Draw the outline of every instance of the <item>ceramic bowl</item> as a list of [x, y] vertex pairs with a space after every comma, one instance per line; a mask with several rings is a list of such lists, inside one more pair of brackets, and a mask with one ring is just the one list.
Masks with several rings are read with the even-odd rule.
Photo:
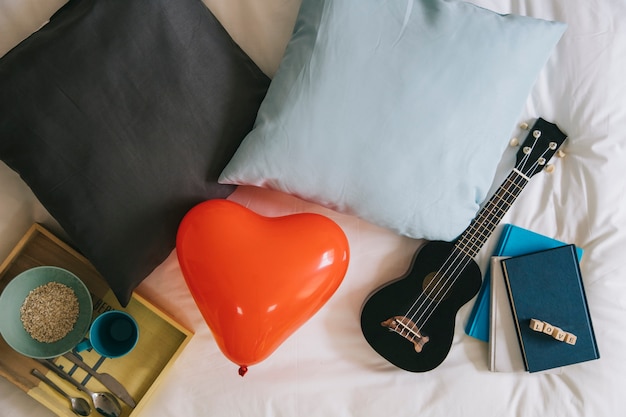
[[[0, 296], [0, 333], [8, 345], [16, 351], [28, 357], [41, 359], [52, 358], [63, 354], [69, 351], [83, 339], [91, 323], [93, 308], [91, 296], [85, 284], [75, 275], [65, 269], [49, 266], [42, 266], [26, 270], [9, 282]], [[64, 337], [56, 342], [48, 343], [37, 341], [25, 330], [20, 317], [20, 309], [30, 291], [49, 282], [57, 282], [72, 288], [78, 300], [79, 308], [78, 318], [72, 330]]]

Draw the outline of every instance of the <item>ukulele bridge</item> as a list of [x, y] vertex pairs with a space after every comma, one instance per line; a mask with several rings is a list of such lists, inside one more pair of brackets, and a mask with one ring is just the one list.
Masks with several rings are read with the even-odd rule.
[[387, 328], [391, 331], [397, 333], [412, 343], [416, 352], [419, 353], [422, 351], [423, 347], [429, 340], [428, 336], [422, 335], [417, 325], [410, 319], [404, 316], [394, 316], [382, 322], [381, 325]]

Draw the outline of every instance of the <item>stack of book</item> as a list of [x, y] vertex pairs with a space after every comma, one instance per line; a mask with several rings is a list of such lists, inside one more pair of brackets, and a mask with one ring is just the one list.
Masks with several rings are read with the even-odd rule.
[[532, 372], [555, 372], [564, 366], [599, 358], [599, 354], [584, 289], [579, 263], [583, 251], [575, 247], [513, 225], [505, 225], [500, 241], [491, 260], [488, 277], [490, 286], [489, 311], [489, 370], [497, 372], [527, 371]]

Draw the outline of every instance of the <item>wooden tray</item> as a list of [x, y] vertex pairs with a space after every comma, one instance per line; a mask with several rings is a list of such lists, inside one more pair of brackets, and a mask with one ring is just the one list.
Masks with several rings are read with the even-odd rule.
[[[0, 266], [0, 292], [4, 289], [10, 280], [23, 271], [37, 266], [46, 265], [62, 267], [76, 274], [87, 286], [92, 294], [95, 316], [111, 309], [125, 310], [137, 320], [140, 330], [140, 338], [134, 350], [122, 358], [104, 360], [94, 352], [81, 352], [84, 361], [99, 371], [111, 374], [123, 384], [138, 404], [133, 410], [122, 402], [122, 417], [137, 415], [165, 373], [182, 351], [191, 338], [192, 334], [145, 299], [135, 293], [126, 308], [122, 308], [114, 295], [97, 271], [85, 258], [40, 225], [34, 224]], [[34, 360], [15, 352], [0, 336], [0, 375], [7, 379], [58, 415], [72, 417], [76, 415], [70, 410], [68, 401], [31, 375], [31, 370], [36, 367], [72, 395], [87, 397]], [[101, 384], [63, 358], [58, 358], [56, 362], [92, 390], [105, 390]]]

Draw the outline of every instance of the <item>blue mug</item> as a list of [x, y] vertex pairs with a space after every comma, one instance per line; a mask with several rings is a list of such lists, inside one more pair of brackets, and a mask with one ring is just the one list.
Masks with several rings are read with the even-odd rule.
[[93, 322], [89, 331], [89, 339], [85, 339], [76, 346], [76, 351], [80, 352], [88, 349], [92, 349], [103, 357], [112, 358], [118, 358], [127, 354], [136, 346], [139, 336], [139, 328], [134, 318], [129, 314], [125, 312], [117, 310], [112, 310], [104, 313], [97, 317]]

